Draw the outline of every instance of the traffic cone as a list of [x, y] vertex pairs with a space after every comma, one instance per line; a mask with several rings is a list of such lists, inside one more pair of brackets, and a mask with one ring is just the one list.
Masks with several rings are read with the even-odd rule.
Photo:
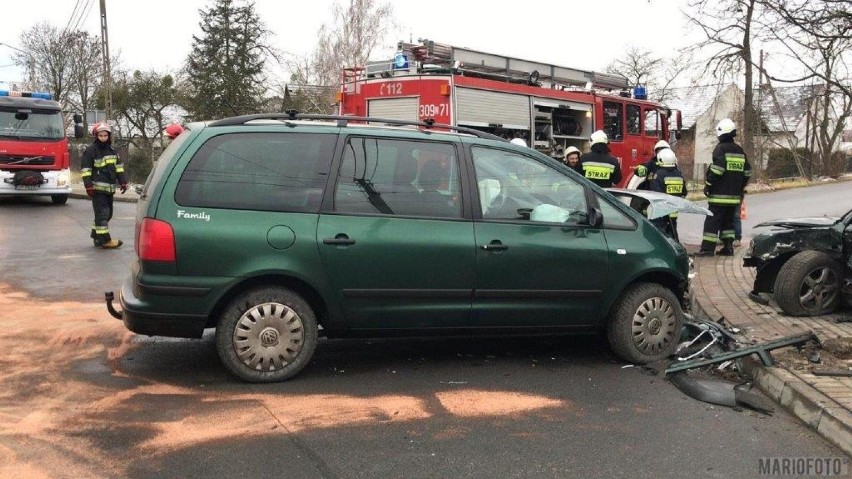
[[747, 217], [746, 206], [744, 201], [741, 201], [740, 212], [740, 219], [746, 219]]

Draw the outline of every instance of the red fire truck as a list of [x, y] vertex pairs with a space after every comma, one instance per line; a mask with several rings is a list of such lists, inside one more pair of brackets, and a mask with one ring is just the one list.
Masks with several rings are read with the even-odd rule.
[[344, 69], [341, 88], [337, 98], [341, 115], [367, 116], [403, 120], [433, 120], [437, 123], [468, 126], [508, 138], [522, 138], [533, 148], [555, 157], [561, 157], [565, 147], [574, 146], [587, 152], [591, 132], [600, 129], [608, 134], [612, 154], [621, 162], [624, 179], [620, 186], [625, 186], [633, 169], [653, 155], [653, 145], [661, 139], [670, 140], [669, 121], [674, 120], [680, 130], [680, 114], [657, 102], [647, 100], [643, 87], [630, 88], [624, 77], [518, 59], [426, 41], [416, 44], [401, 42], [393, 61], [372, 63], [366, 66]]
[[[5, 91], [0, 89], [0, 195], [49, 195], [54, 204], [65, 204], [71, 191], [70, 160], [68, 140], [65, 133], [65, 125], [61, 105], [51, 99], [50, 93]], [[75, 134], [82, 136], [81, 118], [75, 114]]]

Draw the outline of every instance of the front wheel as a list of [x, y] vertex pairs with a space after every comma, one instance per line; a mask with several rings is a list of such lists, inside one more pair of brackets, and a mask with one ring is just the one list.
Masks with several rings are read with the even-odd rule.
[[776, 278], [774, 289], [775, 298], [778, 304], [787, 315], [794, 316], [811, 316], [827, 314], [835, 310], [839, 303], [841, 287], [841, 271], [839, 266], [831, 257], [824, 253], [816, 251], [802, 251], [791, 258], [782, 266]]
[[234, 299], [223, 312], [216, 330], [216, 343], [218, 355], [226, 368], [241, 379], [248, 382], [275, 382], [287, 379], [297, 374], [308, 364], [317, 345], [318, 327], [314, 313], [306, 301], [297, 294], [285, 288], [271, 287], [262, 287], [247, 291]]
[[645, 364], [664, 359], [673, 354], [681, 334], [684, 317], [678, 300], [674, 293], [662, 285], [654, 283], [639, 283], [629, 287], [612, 307], [607, 326], [608, 339], [613, 352], [622, 359], [632, 363]]

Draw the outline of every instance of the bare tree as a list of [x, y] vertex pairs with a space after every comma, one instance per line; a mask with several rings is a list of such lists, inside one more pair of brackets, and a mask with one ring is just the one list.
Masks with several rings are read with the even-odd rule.
[[46, 90], [52, 94], [54, 99], [61, 103], [64, 109], [67, 105], [71, 79], [72, 60], [71, 49], [73, 36], [68, 32], [60, 29], [46, 22], [41, 22], [26, 30], [20, 36], [21, 51], [16, 53], [15, 58], [16, 64], [30, 68], [35, 85], [31, 85], [31, 89]]
[[[68, 102], [73, 110], [82, 113], [92, 108], [96, 93], [102, 82], [102, 63], [100, 39], [85, 32], [80, 31], [72, 34], [70, 38], [70, 93]], [[88, 131], [88, 124], [84, 128]]]
[[646, 87], [650, 97], [663, 103], [670, 98], [672, 86], [677, 79], [689, 66], [686, 55], [677, 55], [671, 58], [655, 57], [650, 50], [641, 50], [634, 46], [630, 46], [623, 57], [615, 60], [606, 68], [606, 72], [620, 75], [628, 79], [629, 85], [641, 85]]
[[767, 7], [778, 17], [772, 31], [772, 38], [783, 47], [784, 54], [793, 64], [798, 65], [803, 74], [783, 77], [764, 71], [769, 79], [782, 83], [817, 82], [823, 84], [808, 115], [813, 124], [808, 141], [817, 153], [817, 160], [823, 167], [824, 172], [837, 177], [840, 173], [838, 165], [834, 165], [833, 152], [839, 144], [847, 121], [852, 115], [852, 89], [850, 85], [852, 60], [852, 0], [767, 0]]
[[753, 156], [754, 152], [753, 131], [757, 125], [757, 116], [754, 109], [754, 66], [752, 51], [752, 41], [762, 33], [762, 23], [756, 21], [768, 13], [761, 0], [690, 0], [688, 4], [690, 11], [686, 13], [689, 22], [699, 27], [707, 38], [693, 47], [692, 51], [698, 52], [708, 48], [712, 51], [705, 70], [713, 73], [716, 77], [732, 76], [743, 70], [745, 84], [743, 122], [740, 129], [743, 147], [748, 155]]
[[349, 0], [348, 8], [344, 8], [338, 3], [332, 9], [333, 21], [331, 25], [324, 25], [320, 28], [318, 44], [311, 59], [308, 63], [310, 70], [297, 73], [305, 82], [325, 86], [339, 84], [341, 72], [344, 67], [364, 65], [392, 27], [392, 7], [388, 4], [380, 4], [373, 0]]

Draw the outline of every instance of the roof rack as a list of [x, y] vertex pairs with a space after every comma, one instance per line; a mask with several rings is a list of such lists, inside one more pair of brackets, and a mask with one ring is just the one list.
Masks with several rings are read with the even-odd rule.
[[256, 120], [280, 120], [284, 121], [305, 120], [328, 120], [337, 121], [337, 127], [345, 127], [350, 122], [379, 123], [389, 126], [416, 126], [428, 129], [446, 129], [469, 134], [481, 138], [508, 142], [505, 138], [472, 128], [438, 123], [431, 119], [423, 121], [414, 121], [371, 117], [312, 114], [302, 114], [294, 110], [289, 110], [282, 113], [264, 113], [236, 116], [214, 121], [207, 125], [213, 127], [242, 125], [248, 122]]

